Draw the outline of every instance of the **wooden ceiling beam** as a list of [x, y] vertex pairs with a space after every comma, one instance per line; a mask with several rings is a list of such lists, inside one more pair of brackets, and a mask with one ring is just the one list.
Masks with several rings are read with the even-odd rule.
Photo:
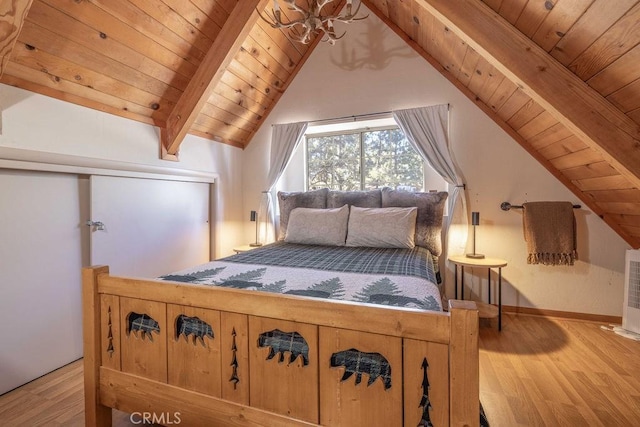
[[479, 0], [414, 0], [416, 4], [428, 11], [482, 56], [589, 146], [602, 154], [607, 161], [632, 183], [640, 188], [640, 127], [628, 117], [556, 60]]
[[190, 82], [167, 119], [166, 127], [161, 129], [160, 135], [162, 152], [162, 158], [166, 160], [176, 160], [179, 147], [199, 113], [221, 78], [227, 67], [240, 48], [242, 44], [259, 17], [256, 8], [264, 9], [267, 0], [242, 0], [237, 3]]
[[3, 74], [23, 24], [25, 18], [31, 6], [33, 0], [0, 0], [0, 79]]

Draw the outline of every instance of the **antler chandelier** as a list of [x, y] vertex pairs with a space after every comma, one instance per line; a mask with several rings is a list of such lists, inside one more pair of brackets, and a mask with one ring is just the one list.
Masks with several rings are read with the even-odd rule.
[[369, 15], [357, 17], [362, 2], [358, 4], [357, 8], [353, 11], [352, 0], [347, 0], [345, 15], [322, 15], [322, 9], [328, 4], [335, 0], [307, 0], [307, 7], [306, 9], [296, 4], [296, 0], [283, 0], [289, 10], [294, 11], [302, 15], [299, 19], [284, 21], [281, 12], [278, 0], [274, 0], [271, 12], [266, 11], [267, 18], [258, 11], [261, 18], [273, 28], [285, 28], [290, 30], [289, 35], [293, 40], [307, 45], [311, 40], [312, 36], [324, 33], [322, 40], [334, 44], [336, 40], [342, 38], [346, 32], [338, 36], [335, 31], [334, 26], [335, 21], [349, 23], [367, 18]]

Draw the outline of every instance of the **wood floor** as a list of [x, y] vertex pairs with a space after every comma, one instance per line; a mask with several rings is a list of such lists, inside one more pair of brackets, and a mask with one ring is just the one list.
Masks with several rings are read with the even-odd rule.
[[611, 332], [600, 329], [602, 323], [521, 315], [506, 315], [502, 332], [482, 328], [480, 344], [480, 397], [492, 426], [620, 426], [629, 427], [640, 426], [640, 342], [621, 337]]
[[[492, 427], [539, 426], [618, 426], [631, 427], [640, 426], [640, 342], [630, 340], [600, 329], [601, 323], [510, 314], [503, 315], [503, 331], [498, 333], [494, 325], [482, 323], [480, 333], [480, 397]], [[18, 426], [83, 426], [82, 363], [78, 361], [0, 397], [0, 423], [3, 427]], [[115, 411], [113, 425], [118, 426], [134, 426], [127, 414]]]

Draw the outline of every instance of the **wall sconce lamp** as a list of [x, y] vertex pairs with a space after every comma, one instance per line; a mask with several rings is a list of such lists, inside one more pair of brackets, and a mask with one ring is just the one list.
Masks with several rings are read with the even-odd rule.
[[259, 222], [257, 216], [257, 212], [255, 211], [251, 211], [250, 214], [250, 221], [256, 223], [256, 239], [255, 243], [251, 243], [249, 246], [253, 247], [257, 247], [262, 246], [262, 242], [259, 242], [258, 234]]
[[473, 237], [473, 253], [470, 254], [466, 254], [466, 257], [470, 258], [479, 259], [485, 258], [485, 255], [476, 253], [476, 228], [479, 224], [479, 212], [472, 212]]

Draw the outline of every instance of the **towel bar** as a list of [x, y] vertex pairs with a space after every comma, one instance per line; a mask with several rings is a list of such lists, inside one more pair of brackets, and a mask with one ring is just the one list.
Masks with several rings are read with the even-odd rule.
[[[500, 208], [505, 211], [507, 211], [513, 208], [514, 209], [521, 209], [525, 208], [521, 205], [513, 205], [508, 202], [503, 202], [502, 204], [501, 202]], [[581, 207], [581, 205], [574, 204], [573, 207], [575, 209], [580, 209]]]

